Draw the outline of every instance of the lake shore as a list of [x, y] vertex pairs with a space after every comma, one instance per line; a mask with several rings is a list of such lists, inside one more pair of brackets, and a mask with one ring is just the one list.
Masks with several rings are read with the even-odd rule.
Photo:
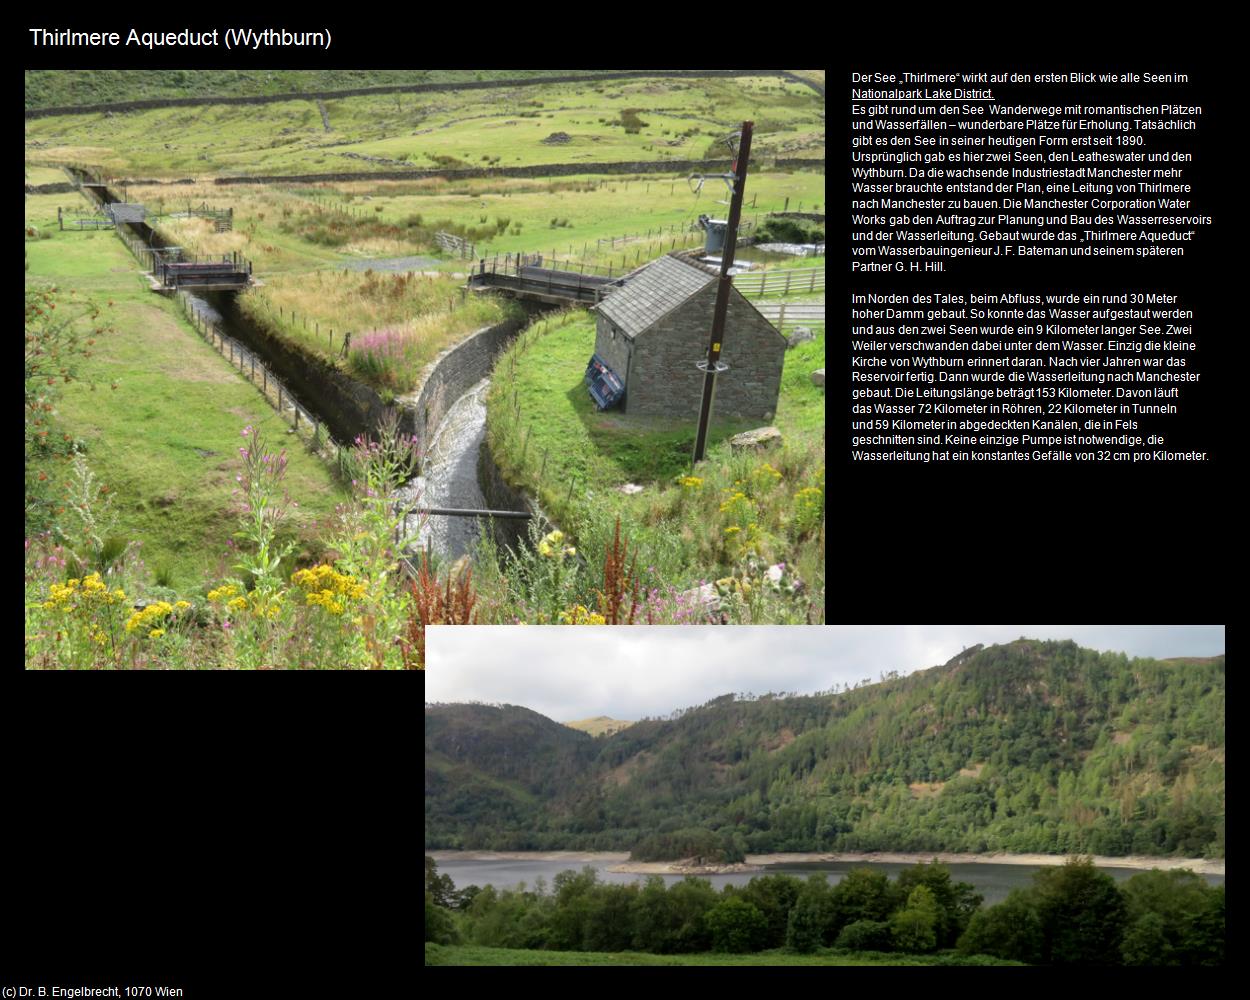
[[[779, 853], [760, 855], [747, 855], [747, 863], [769, 865], [829, 862], [839, 863], [868, 862], [911, 864], [930, 861], [936, 857], [939, 862], [946, 864], [987, 864], [1036, 866], [1061, 865], [1066, 860], [1064, 855], [993, 853], [916, 852], [908, 853], [879, 852], [843, 852], [839, 853]], [[1112, 867], [1138, 870], [1187, 868], [1198, 874], [1225, 875], [1225, 859], [1184, 859], [1161, 857], [1135, 856], [1116, 857], [1093, 856], [1095, 867]]]
[[[679, 862], [630, 862], [628, 852], [581, 852], [575, 851], [529, 852], [457, 851], [441, 850], [425, 852], [437, 861], [532, 861], [588, 863], [593, 862], [614, 863], [610, 871], [641, 874], [709, 874], [764, 871], [760, 866], [826, 862], [835, 863], [867, 862], [907, 864], [936, 860], [946, 864], [1061, 865], [1065, 856], [1038, 854], [923, 852], [915, 853], [869, 852], [809, 853], [777, 853], [747, 856], [745, 865], [713, 865], [694, 868]], [[1225, 860], [1161, 858], [1140, 856], [1114, 857], [1094, 856], [1095, 866], [1141, 870], [1187, 868], [1199, 874], [1225, 876]]]

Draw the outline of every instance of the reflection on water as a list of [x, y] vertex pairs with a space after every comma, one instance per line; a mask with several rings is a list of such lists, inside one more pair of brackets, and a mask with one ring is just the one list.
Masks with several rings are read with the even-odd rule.
[[[549, 892], [556, 873], [571, 869], [579, 871], [587, 864], [596, 869], [601, 881], [623, 884], [643, 880], [648, 876], [606, 871], [614, 862], [501, 861], [438, 861], [438, 870], [451, 878], [458, 889], [473, 883], [480, 886], [492, 885], [499, 889], [512, 888], [523, 882], [531, 889], [537, 878], [544, 878]], [[990, 905], [1003, 901], [1012, 889], [1030, 887], [1037, 866], [981, 864], [948, 864], [953, 881], [969, 883], [984, 896], [984, 905]], [[765, 874], [783, 873], [803, 878], [814, 872], [826, 872], [830, 884], [837, 884], [852, 868], [868, 866], [884, 871], [892, 880], [909, 865], [878, 862], [794, 863], [766, 866]], [[718, 892], [725, 884], [744, 885], [757, 875], [749, 873], [700, 876], [710, 881]], [[1137, 873], [1135, 869], [1102, 868], [1121, 883]], [[1203, 875], [1208, 884], [1217, 885], [1224, 883], [1224, 875]], [[661, 875], [668, 885], [680, 880], [683, 876]]]

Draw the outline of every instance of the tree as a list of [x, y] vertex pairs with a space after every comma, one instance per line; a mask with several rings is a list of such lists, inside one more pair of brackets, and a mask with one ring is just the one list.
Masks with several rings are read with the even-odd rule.
[[739, 890], [739, 897], [756, 906], [764, 916], [768, 925], [764, 948], [777, 948], [787, 943], [788, 921], [804, 884], [798, 879], [784, 874], [753, 878], [746, 887]]
[[436, 906], [447, 908], [452, 906], [456, 898], [455, 886], [449, 876], [438, 874], [435, 860], [427, 855], [425, 859], [425, 891], [431, 895]]
[[632, 885], [597, 885], [586, 894], [583, 910], [582, 949], [590, 951], [616, 952], [630, 948], [632, 941], [631, 911], [633, 902], [637, 894], [637, 886]]
[[886, 921], [895, 906], [895, 896], [887, 874], [864, 866], [853, 870], [832, 889], [830, 898], [832, 911], [830, 925], [826, 933], [826, 940], [832, 940], [845, 925], [859, 920]]
[[680, 952], [698, 952], [711, 950], [712, 935], [705, 918], [707, 913], [718, 903], [718, 897], [707, 880], [689, 876], [667, 889], [671, 901], [675, 930], [673, 936], [674, 950]]
[[647, 878], [645, 884], [634, 899], [631, 910], [631, 924], [633, 932], [632, 945], [637, 950], [661, 954], [668, 953], [676, 950], [679, 921], [675, 903], [666, 890], [663, 878], [657, 874]]
[[1011, 892], [1006, 901], [975, 913], [958, 941], [957, 948], [964, 955], [981, 954], [1038, 965], [1042, 959], [1043, 929], [1037, 910], [1034, 890], [1016, 889]]
[[427, 891], [425, 895], [425, 941], [441, 944], [454, 944], [459, 940], [452, 917], [450, 912], [436, 904], [431, 893]]
[[910, 893], [905, 908], [891, 915], [889, 923], [894, 944], [900, 951], [917, 952], [932, 951], [937, 945], [938, 938], [937, 931], [940, 919], [940, 911], [932, 892], [926, 885], [919, 885]]
[[952, 947], [982, 903], [984, 897], [975, 891], [973, 886], [966, 882], [952, 883], [949, 868], [935, 861], [931, 864], [918, 864], [901, 872], [896, 881], [895, 890], [898, 897], [907, 898], [916, 887], [923, 886], [929, 889], [938, 908], [938, 920], [935, 928], [939, 947]]
[[[1188, 870], [1170, 871], [1153, 870], [1136, 874], [1124, 884], [1128, 924], [1121, 950], [1126, 965], [1164, 965], [1191, 966], [1222, 963], [1223, 936], [1222, 913], [1215, 938], [1209, 933], [1213, 926], [1209, 916], [1222, 905], [1216, 889], [1207, 885], [1199, 876]], [[1218, 949], [1212, 949], [1213, 942], [1218, 942]]]
[[597, 871], [587, 864], [579, 874], [571, 870], [559, 872], [553, 880], [555, 909], [551, 921], [551, 947], [556, 950], [583, 950], [582, 943], [591, 907], [590, 896], [598, 882]]
[[821, 946], [826, 922], [826, 907], [818, 900], [809, 894], [800, 897], [789, 913], [785, 942], [787, 948], [800, 953], [812, 953]]
[[767, 922], [758, 908], [738, 897], [723, 900], [707, 912], [705, 920], [712, 936], [713, 950], [721, 952], [741, 953], [759, 951], [767, 934]]
[[1077, 964], [1100, 965], [1117, 963], [1126, 920], [1125, 900], [1112, 877], [1096, 870], [1090, 857], [1072, 857], [1062, 866], [1042, 869], [1034, 875], [1038, 904], [1038, 912], [1043, 928], [1043, 961], [1052, 964]]

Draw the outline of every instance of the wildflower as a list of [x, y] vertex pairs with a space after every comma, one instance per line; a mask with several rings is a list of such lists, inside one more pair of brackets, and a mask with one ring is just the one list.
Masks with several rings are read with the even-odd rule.
[[[140, 628], [149, 626], [173, 612], [173, 606], [166, 602], [154, 602], [142, 610], [132, 614], [125, 625], [126, 631], [133, 632]], [[159, 631], [164, 635], [164, 629], [153, 629], [153, 631]]]
[[227, 584], [208, 593], [207, 597], [209, 601], [215, 601], [228, 599], [238, 594], [238, 588], [232, 584]]
[[165, 630], [157, 628], [150, 631], [149, 636], [153, 638], [159, 638], [165, 634]]
[[578, 603], [566, 611], [561, 611], [558, 617], [561, 624], [603, 625], [607, 622], [604, 616], [590, 611]]
[[177, 601], [175, 607], [179, 610], [184, 610], [187, 608], [191, 607], [190, 602], [184, 601]]
[[703, 481], [702, 477], [690, 476], [684, 476], [679, 479], [680, 486], [692, 490], [697, 490], [701, 488]]

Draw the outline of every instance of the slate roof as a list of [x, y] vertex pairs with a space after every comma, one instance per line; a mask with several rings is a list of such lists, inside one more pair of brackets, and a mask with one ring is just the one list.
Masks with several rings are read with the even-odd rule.
[[145, 217], [145, 207], [141, 204], [113, 203], [106, 206], [105, 211], [118, 223], [134, 223], [143, 222]]
[[608, 295], [597, 307], [597, 311], [606, 317], [626, 336], [632, 339], [715, 280], [716, 275], [672, 256], [665, 256], [642, 269], [622, 287]]

